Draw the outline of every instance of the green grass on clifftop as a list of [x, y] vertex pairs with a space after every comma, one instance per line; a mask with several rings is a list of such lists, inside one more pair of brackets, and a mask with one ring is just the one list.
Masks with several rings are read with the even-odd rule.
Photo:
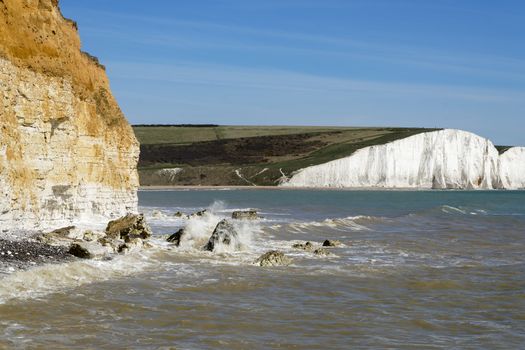
[[[141, 155], [139, 165], [142, 185], [276, 185], [283, 174], [288, 175], [297, 170], [309, 166], [323, 163], [350, 155], [360, 148], [389, 142], [424, 132], [434, 131], [438, 129], [408, 128], [362, 128], [340, 127], [264, 126], [135, 126], [134, 130], [141, 144]], [[168, 176], [159, 174], [157, 170], [166, 168], [183, 168], [180, 172]]]

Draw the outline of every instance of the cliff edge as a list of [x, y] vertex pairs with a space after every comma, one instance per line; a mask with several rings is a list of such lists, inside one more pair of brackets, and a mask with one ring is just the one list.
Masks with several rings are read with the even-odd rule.
[[82, 52], [76, 23], [63, 17], [58, 6], [58, 0], [0, 0], [0, 90], [2, 94], [0, 105], [0, 222], [1, 229], [17, 228], [22, 229], [48, 228], [101, 218], [113, 218], [137, 210], [138, 175], [136, 169], [139, 152], [139, 145], [129, 125], [111, 93], [104, 67], [94, 57]]
[[291, 187], [401, 188], [442, 189], [525, 189], [525, 148], [515, 147], [500, 155], [491, 141], [469, 132], [459, 130], [445, 129], [445, 130], [423, 133], [381, 145], [362, 148], [350, 156], [322, 164], [301, 169], [280, 185]]

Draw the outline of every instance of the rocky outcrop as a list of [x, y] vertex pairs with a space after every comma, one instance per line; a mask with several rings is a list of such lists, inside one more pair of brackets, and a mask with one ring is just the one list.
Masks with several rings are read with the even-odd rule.
[[2, 228], [36, 229], [65, 226], [75, 222], [91, 222], [95, 219], [115, 218], [137, 210], [137, 196], [138, 178], [136, 170], [139, 148], [132, 130], [111, 94], [104, 68], [96, 59], [82, 52], [75, 22], [62, 18], [57, 0], [0, 0], [0, 116], [2, 123], [0, 130], [0, 222]]
[[341, 246], [341, 242], [337, 240], [325, 240], [323, 243], [322, 247], [336, 247]]
[[124, 240], [136, 238], [145, 239], [151, 237], [152, 233], [151, 229], [146, 222], [143, 214], [129, 214], [125, 216], [115, 220], [109, 222], [106, 228], [105, 232], [107, 236], [112, 239], [124, 239]]
[[309, 241], [305, 243], [297, 243], [292, 245], [292, 248], [297, 249], [308, 251], [312, 251], [314, 249], [314, 245], [310, 242]]
[[281, 186], [300, 187], [338, 187], [361, 188], [405, 188], [450, 189], [479, 189], [524, 188], [525, 178], [523, 156], [523, 151], [519, 149], [499, 155], [497, 150], [489, 140], [465, 131], [447, 129], [438, 131], [423, 133], [385, 144], [363, 148], [348, 157], [300, 170]]
[[75, 242], [77, 243], [72, 243], [69, 249], [69, 254], [82, 259], [91, 259], [105, 257], [114, 252], [110, 247], [101, 245], [95, 242]]
[[269, 251], [258, 258], [255, 262], [255, 264], [263, 267], [276, 266], [286, 266], [291, 264], [292, 263], [292, 259], [288, 258], [285, 254], [279, 251]]
[[525, 189], [525, 147], [514, 147], [509, 149], [500, 156], [500, 171], [499, 173], [502, 185], [505, 189]]
[[108, 257], [113, 254], [126, 253], [140, 249], [146, 246], [145, 240], [151, 236], [151, 231], [144, 219], [143, 215], [135, 215], [129, 214], [121, 218], [109, 222], [105, 232], [101, 232], [89, 230], [84, 230], [75, 226], [70, 226], [58, 229], [47, 233], [39, 234], [34, 238], [39, 242], [48, 246], [68, 248], [69, 254], [85, 259], [102, 258]]
[[214, 252], [221, 249], [225, 248], [232, 248], [229, 250], [237, 250], [242, 249], [238, 238], [239, 235], [232, 223], [225, 219], [218, 223], [213, 232], [209, 240], [204, 249], [208, 251]]
[[258, 215], [256, 210], [247, 210], [243, 211], [233, 211], [232, 214], [232, 219], [240, 219], [251, 220], [255, 220], [259, 219]]
[[167, 238], [167, 242], [173, 243], [176, 247], [180, 246], [181, 240], [185, 232], [184, 228], [182, 228], [178, 230], [178, 231], [171, 235]]
[[320, 256], [322, 257], [329, 256], [333, 255], [325, 248], [318, 248], [313, 251], [314, 255]]

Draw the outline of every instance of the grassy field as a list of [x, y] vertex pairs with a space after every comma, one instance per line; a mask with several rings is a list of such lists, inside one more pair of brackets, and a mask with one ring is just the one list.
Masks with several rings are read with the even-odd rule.
[[[139, 164], [142, 185], [276, 185], [283, 174], [287, 176], [299, 169], [348, 156], [361, 148], [385, 143], [436, 129], [408, 128], [381, 128], [260, 126], [135, 126], [134, 130], [141, 144], [141, 156]], [[158, 169], [183, 168], [177, 174], [158, 171]]]
[[297, 134], [358, 129], [356, 128], [301, 126], [216, 126], [212, 127], [206, 126], [134, 126], [133, 128], [136, 135], [142, 145], [163, 144], [189, 144], [197, 142], [213, 141], [227, 139], [266, 136]]

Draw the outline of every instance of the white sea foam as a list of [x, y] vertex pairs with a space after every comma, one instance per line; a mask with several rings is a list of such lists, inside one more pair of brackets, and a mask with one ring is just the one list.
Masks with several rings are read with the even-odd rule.
[[[371, 229], [364, 225], [356, 222], [356, 221], [361, 220], [370, 220], [368, 221], [377, 220], [381, 220], [381, 218], [377, 218], [368, 216], [352, 216], [344, 218], [331, 218], [320, 221], [300, 222], [294, 222], [286, 224], [287, 229], [293, 232], [303, 233], [312, 228], [322, 228], [324, 227], [339, 231], [368, 231]], [[268, 228], [273, 229], [281, 229], [283, 225], [273, 225]]]
[[2, 278], [0, 285], [0, 303], [4, 303], [11, 299], [30, 299], [44, 296], [48, 294], [68, 289], [95, 282], [103, 281], [123, 277], [152, 268], [156, 265], [156, 261], [151, 257], [155, 253], [155, 249], [145, 251], [135, 252], [125, 255], [120, 255], [109, 261], [91, 260], [77, 260], [72, 262], [55, 264], [48, 264], [36, 267], [26, 270], [22, 270]]
[[[207, 209], [202, 216], [191, 216], [183, 222], [184, 231], [178, 249], [185, 251], [201, 251], [211, 236], [218, 223], [222, 220], [231, 216], [232, 209], [227, 208], [225, 203], [221, 201], [214, 201]], [[216, 246], [214, 250], [216, 254], [235, 253], [236, 247], [240, 247], [241, 250], [250, 250], [253, 244], [253, 236], [261, 232], [261, 228], [259, 224], [258, 220], [230, 220], [233, 226], [238, 235], [234, 237], [230, 245], [221, 244], [221, 242]]]

